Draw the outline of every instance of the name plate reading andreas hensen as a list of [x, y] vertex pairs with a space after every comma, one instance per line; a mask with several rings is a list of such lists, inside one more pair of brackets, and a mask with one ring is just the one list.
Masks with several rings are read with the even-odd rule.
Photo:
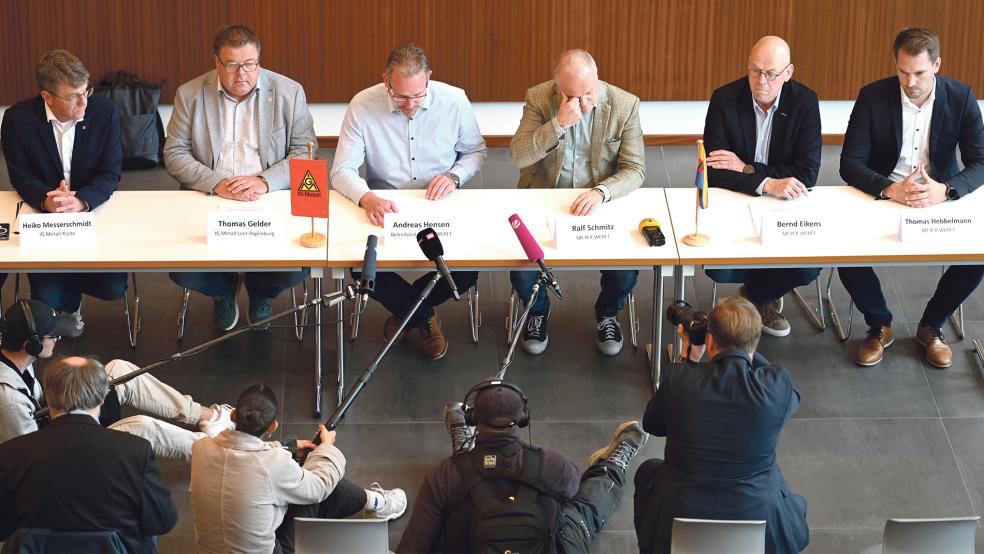
[[73, 246], [85, 246], [94, 244], [96, 240], [96, 232], [95, 215], [89, 211], [79, 213], [54, 213], [20, 214], [20, 244], [24, 247], [31, 247], [56, 246], [60, 247]]
[[[445, 251], [456, 251], [456, 245], [461, 244], [464, 227], [461, 218], [453, 214], [441, 213], [399, 212], [384, 214], [384, 227], [383, 240], [386, 247], [405, 248], [412, 252], [420, 253], [416, 237], [418, 232], [425, 228], [432, 228], [437, 232]], [[471, 224], [475, 225], [476, 218], [471, 218]]]
[[260, 241], [276, 240], [280, 235], [280, 225], [279, 218], [269, 211], [263, 210], [221, 210], [209, 212], [208, 217], [208, 224], [207, 241], [209, 245], [248, 245]]
[[943, 240], [949, 243], [972, 243], [980, 240], [981, 233], [984, 228], [982, 217], [971, 212], [963, 211], [958, 213], [947, 210], [944, 214], [940, 211], [902, 214], [900, 218], [899, 237], [902, 243], [931, 243]]

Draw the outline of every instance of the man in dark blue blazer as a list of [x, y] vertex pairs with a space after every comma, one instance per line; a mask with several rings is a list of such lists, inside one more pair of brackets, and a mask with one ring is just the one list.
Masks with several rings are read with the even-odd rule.
[[[893, 42], [898, 75], [874, 82], [861, 89], [850, 118], [841, 155], [840, 174], [847, 183], [881, 200], [891, 200], [916, 208], [929, 207], [947, 201], [956, 201], [977, 189], [984, 181], [984, 126], [979, 105], [969, 85], [937, 75], [941, 64], [939, 38], [927, 29], [912, 28], [901, 31]], [[984, 275], [984, 266], [954, 265], [943, 275], [919, 322], [916, 339], [926, 350], [927, 362], [944, 369], [952, 364], [952, 353], [942, 334], [942, 324], [976, 288]], [[865, 341], [859, 347], [856, 358], [858, 365], [869, 366], [879, 363], [894, 339], [891, 327], [892, 318], [877, 277], [871, 267], [841, 267], [838, 274], [869, 326]], [[955, 156], [958, 145], [965, 168], [960, 170]]]
[[663, 372], [661, 381], [644, 414], [643, 429], [653, 435], [666, 437], [665, 460], [649, 459], [640, 466], [635, 477], [634, 518], [640, 552], [669, 552], [674, 517], [687, 518], [766, 521], [766, 552], [799, 552], [809, 544], [809, 531], [806, 519], [806, 500], [790, 490], [776, 462], [776, 446], [784, 424], [800, 406], [800, 396], [785, 368], [770, 364], [756, 349], [760, 335], [761, 320], [755, 307], [743, 297], [728, 297], [709, 313], [706, 349], [711, 362], [697, 363], [704, 353], [704, 346], [690, 347], [687, 335], [679, 328], [689, 360], [669, 365]]
[[[12, 185], [26, 203], [38, 211], [57, 213], [92, 211], [110, 198], [120, 182], [122, 153], [118, 112], [111, 101], [101, 96], [93, 96], [88, 71], [77, 57], [64, 50], [52, 50], [45, 55], [35, 69], [40, 95], [18, 103], [6, 110], [0, 129], [5, 158]], [[29, 275], [32, 298], [76, 317], [76, 327], [70, 336], [80, 336], [84, 326], [80, 311], [82, 292], [108, 301], [122, 297], [127, 287], [125, 273], [33, 273]]]
[[[804, 197], [816, 182], [821, 158], [821, 128], [818, 99], [813, 90], [791, 79], [794, 70], [788, 44], [779, 37], [765, 36], [756, 43], [748, 58], [748, 76], [718, 88], [711, 97], [705, 122], [704, 139], [708, 153], [709, 185], [752, 195], [768, 195], [788, 199]], [[774, 268], [770, 269], [705, 269], [707, 276], [719, 283], [744, 283], [740, 293], [751, 300], [759, 310], [763, 323], [762, 331], [773, 336], [788, 336], [791, 326], [778, 310], [779, 301], [788, 292], [817, 278], [819, 268]]]

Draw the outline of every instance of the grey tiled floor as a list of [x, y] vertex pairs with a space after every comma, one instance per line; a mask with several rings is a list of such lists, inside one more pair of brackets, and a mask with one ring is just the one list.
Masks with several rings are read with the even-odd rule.
[[[817, 333], [790, 296], [784, 311], [794, 328], [789, 338], [763, 337], [760, 350], [773, 361], [789, 367], [803, 398], [803, 407], [783, 432], [778, 460], [792, 488], [809, 501], [810, 552], [858, 552], [878, 542], [887, 517], [931, 517], [981, 514], [984, 504], [984, 372], [971, 353], [970, 338], [984, 336], [984, 302], [979, 291], [966, 303], [967, 339], [958, 342], [951, 328], [943, 329], [951, 339], [956, 361], [949, 370], [936, 370], [924, 362], [914, 339], [915, 325], [940, 273], [934, 268], [885, 268], [877, 270], [896, 319], [897, 342], [880, 365], [861, 369], [850, 361], [863, 329], [855, 320], [853, 337], [842, 345], [830, 330]], [[348, 476], [359, 483], [378, 482], [407, 489], [412, 504], [426, 467], [448, 454], [448, 442], [440, 416], [442, 403], [459, 399], [470, 385], [495, 372], [505, 351], [504, 319], [509, 288], [505, 273], [483, 273], [480, 280], [483, 322], [478, 345], [470, 342], [465, 306], [446, 305], [440, 309], [451, 344], [447, 357], [435, 363], [422, 362], [406, 345], [396, 345], [339, 428], [338, 445], [349, 459]], [[581, 467], [590, 451], [607, 442], [618, 421], [640, 417], [651, 391], [643, 347], [609, 358], [598, 354], [593, 344], [592, 306], [597, 289], [596, 272], [558, 272], [569, 300], [554, 305], [549, 351], [538, 358], [519, 353], [507, 377], [522, 386], [530, 400], [533, 442], [565, 451]], [[312, 433], [313, 342], [310, 334], [299, 344], [286, 328], [242, 336], [193, 358], [160, 369], [155, 375], [203, 402], [233, 402], [245, 386], [260, 381], [273, 387], [282, 399], [283, 434], [305, 436]], [[85, 301], [88, 331], [81, 339], [62, 341], [60, 352], [95, 353], [105, 360], [122, 356], [142, 365], [217, 336], [211, 327], [211, 302], [195, 295], [184, 342], [175, 340], [175, 315], [180, 305], [179, 290], [162, 274], [139, 274], [144, 327], [136, 350], [127, 345], [118, 302]], [[188, 493], [189, 467], [182, 462], [159, 462], [180, 511], [178, 527], [160, 540], [160, 552], [193, 552], [193, 527]], [[694, 148], [649, 148], [647, 186], [692, 186]], [[383, 309], [371, 303], [356, 343], [346, 343], [347, 381], [351, 385], [382, 345]], [[636, 552], [629, 483], [622, 504], [594, 545], [596, 552]], [[492, 150], [480, 181], [483, 187], [510, 187], [516, 177], [504, 150]], [[653, 274], [643, 271], [635, 292], [644, 334], [649, 333]], [[162, 171], [126, 174], [122, 188], [167, 188], [175, 186]], [[332, 327], [325, 331], [326, 407], [333, 407], [335, 343]], [[710, 283], [700, 270], [686, 287], [688, 300], [705, 309], [710, 301]], [[840, 184], [836, 177], [836, 148], [825, 148], [822, 184]], [[634, 463], [662, 454], [663, 441], [653, 439]], [[391, 547], [395, 547], [407, 521], [407, 516], [390, 524]], [[842, 316], [846, 315], [847, 299], [836, 276], [833, 281]], [[5, 304], [13, 297], [11, 281], [2, 289]], [[719, 295], [734, 294], [734, 286], [721, 286]], [[815, 288], [805, 286], [801, 291], [812, 299]], [[281, 297], [275, 308], [285, 308], [288, 300]], [[984, 552], [984, 538], [978, 537], [978, 552]]]

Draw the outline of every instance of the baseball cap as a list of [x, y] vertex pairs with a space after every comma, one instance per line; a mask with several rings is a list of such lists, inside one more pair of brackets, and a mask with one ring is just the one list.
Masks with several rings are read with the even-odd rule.
[[[57, 313], [47, 305], [39, 301], [33, 300], [27, 300], [34, 323], [34, 330], [39, 337], [50, 336], [60, 337], [68, 334], [74, 327], [73, 318], [67, 315]], [[13, 304], [4, 312], [4, 316], [0, 323], [0, 343], [21, 343], [26, 340], [32, 335], [25, 311], [19, 302]]]
[[475, 399], [473, 408], [475, 416], [477, 422], [493, 428], [504, 429], [515, 427], [517, 422], [523, 419], [524, 405], [522, 397], [514, 390], [505, 386], [494, 386], [479, 392]]

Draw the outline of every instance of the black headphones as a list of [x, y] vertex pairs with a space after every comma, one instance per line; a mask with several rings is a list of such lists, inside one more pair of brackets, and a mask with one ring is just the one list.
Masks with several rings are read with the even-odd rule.
[[28, 300], [21, 298], [18, 303], [22, 310], [29, 334], [24, 345], [24, 349], [27, 354], [34, 357], [39, 356], [43, 350], [43, 339], [38, 335], [34, 317]]
[[489, 389], [499, 387], [509, 389], [518, 395], [522, 402], [522, 414], [518, 420], [514, 420], [512, 425], [521, 428], [527, 427], [530, 422], [530, 416], [527, 404], [527, 399], [525, 395], [518, 386], [501, 380], [493, 379], [484, 381], [472, 387], [466, 394], [463, 401], [463, 406], [465, 421], [466, 425], [473, 427], [477, 425], [476, 417], [474, 409], [475, 404], [481, 392]]

